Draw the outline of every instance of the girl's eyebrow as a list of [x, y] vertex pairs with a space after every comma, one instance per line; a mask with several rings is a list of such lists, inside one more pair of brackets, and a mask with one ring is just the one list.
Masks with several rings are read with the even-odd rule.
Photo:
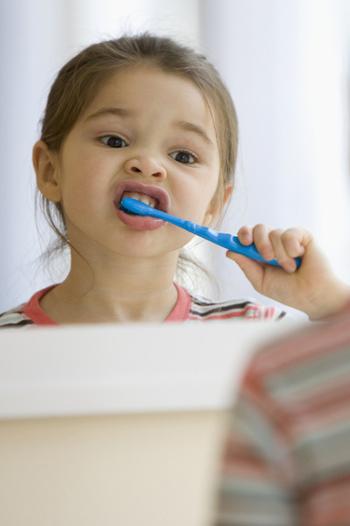
[[208, 145], [214, 146], [214, 144], [205, 131], [202, 127], [190, 122], [180, 120], [182, 121], [175, 121], [174, 124], [177, 127], [186, 131], [189, 131], [195, 133], [201, 137]]
[[[104, 107], [91, 114], [86, 117], [85, 121], [89, 121], [94, 120], [101, 117], [110, 115], [114, 116], [125, 117], [129, 117], [134, 116], [136, 112], [128, 109], [117, 107]], [[209, 145], [214, 146], [213, 142], [208, 136], [204, 129], [200, 126], [196, 124], [192, 123], [188, 121], [180, 120], [173, 123], [174, 126], [183, 130], [195, 133], [199, 136]]]
[[104, 107], [91, 114], [86, 117], [85, 121], [88, 121], [96, 119], [105, 116], [112, 115], [114, 116], [129, 117], [136, 113], [131, 110], [117, 107]]

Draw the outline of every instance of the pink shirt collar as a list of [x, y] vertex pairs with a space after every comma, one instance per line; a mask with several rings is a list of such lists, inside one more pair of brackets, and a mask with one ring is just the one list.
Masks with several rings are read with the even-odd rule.
[[[41, 307], [40, 300], [46, 293], [58, 284], [53, 284], [35, 293], [23, 307], [22, 312], [36, 324], [39, 325], [60, 325], [48, 316]], [[177, 291], [177, 301], [174, 307], [164, 321], [166, 322], [171, 321], [183, 321], [188, 319], [191, 303], [191, 296], [185, 289], [175, 284]]]

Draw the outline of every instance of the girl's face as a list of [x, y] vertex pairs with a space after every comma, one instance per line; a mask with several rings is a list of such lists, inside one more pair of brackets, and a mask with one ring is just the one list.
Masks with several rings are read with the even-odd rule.
[[130, 221], [118, 211], [114, 201], [120, 198], [124, 188], [128, 191], [140, 193], [142, 187], [137, 184], [147, 185], [147, 192], [151, 194], [150, 201], [160, 204], [170, 213], [203, 224], [209, 223], [215, 210], [210, 206], [219, 182], [220, 159], [213, 121], [207, 104], [198, 88], [190, 81], [182, 77], [167, 73], [154, 66], [134, 66], [117, 72], [101, 88], [92, 102], [68, 134], [56, 159], [55, 176], [58, 191], [57, 198], [63, 205], [69, 238], [73, 245], [81, 249], [88, 243], [102, 245], [106, 250], [125, 255], [148, 256], [177, 250], [189, 241], [192, 235], [166, 223], [155, 229], [152, 220]]

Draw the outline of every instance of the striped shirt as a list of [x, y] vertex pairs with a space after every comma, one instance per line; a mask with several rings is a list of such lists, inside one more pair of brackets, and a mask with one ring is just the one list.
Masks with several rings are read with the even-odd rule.
[[350, 526], [350, 302], [342, 312], [323, 323], [303, 330], [266, 347], [255, 355], [249, 365], [241, 386], [239, 397], [229, 418], [228, 429], [221, 465], [213, 525], [223, 526]]
[[[244, 318], [251, 319], [271, 320], [283, 318], [286, 312], [280, 310], [273, 306], [266, 306], [260, 305], [250, 300], [238, 300], [218, 302], [214, 302], [207, 299], [190, 295], [188, 291], [176, 284], [178, 294], [177, 301], [173, 309], [164, 321], [185, 321], [194, 320], [201, 321], [235, 319], [240, 319]], [[28, 302], [22, 304], [17, 307], [0, 314], [0, 328], [27, 328], [32, 326], [45, 325], [57, 325], [59, 324], [48, 316], [41, 307], [40, 300], [45, 294], [57, 285], [52, 285], [35, 293]]]

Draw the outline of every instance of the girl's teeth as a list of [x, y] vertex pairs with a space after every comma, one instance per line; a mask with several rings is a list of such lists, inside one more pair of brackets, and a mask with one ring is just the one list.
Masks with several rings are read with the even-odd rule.
[[135, 192], [125, 192], [124, 195], [131, 198], [135, 199], [144, 203], [145, 204], [154, 208], [156, 203], [156, 200], [153, 198], [149, 196], [144, 194], [140, 194]]

